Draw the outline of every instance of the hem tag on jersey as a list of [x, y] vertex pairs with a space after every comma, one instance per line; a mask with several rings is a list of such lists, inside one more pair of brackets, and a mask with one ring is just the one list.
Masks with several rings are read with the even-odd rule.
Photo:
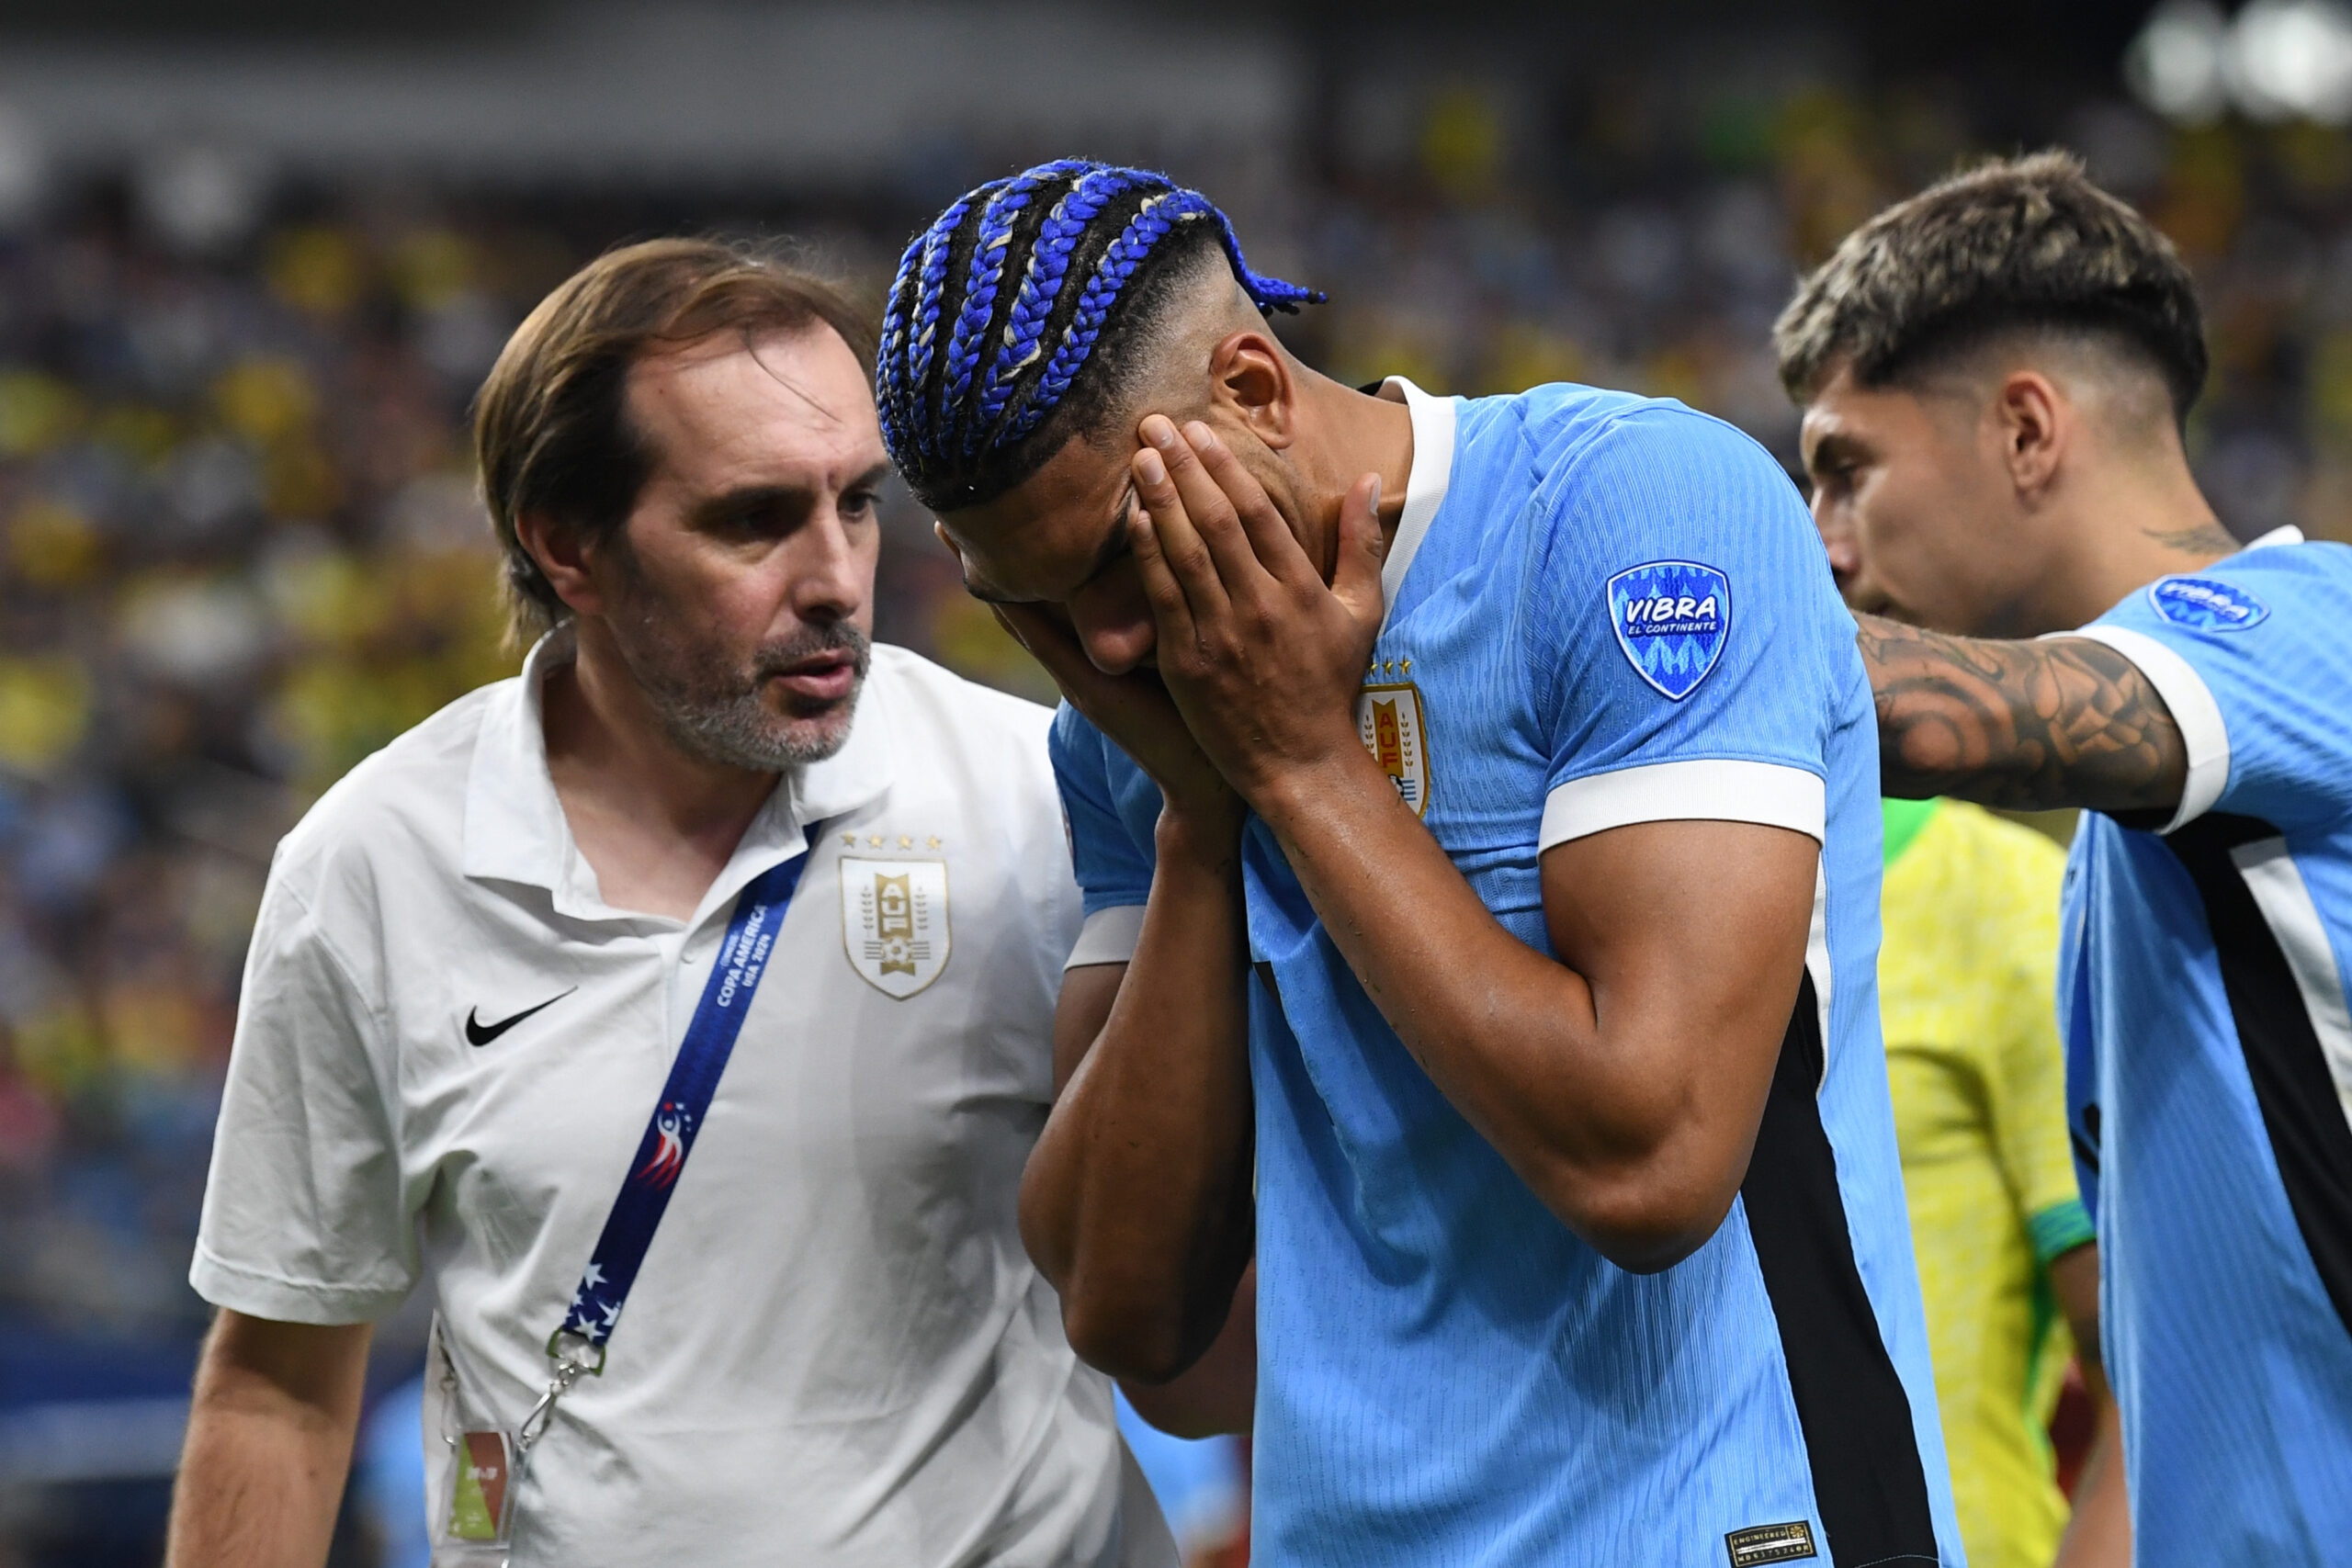
[[1714, 568], [1694, 562], [1668, 560], [1646, 563], [1619, 573], [1606, 583], [1605, 597], [1619, 646], [1642, 679], [1669, 700], [1680, 702], [1714, 669], [1726, 638], [1731, 611], [1728, 577]]
[[2268, 617], [2269, 610], [2258, 599], [2233, 584], [2210, 578], [2183, 575], [2165, 577], [2150, 585], [2147, 591], [2151, 605], [2165, 620], [2193, 630], [2217, 632], [2247, 630]]
[[1725, 1539], [1732, 1568], [1744, 1568], [1817, 1557], [1814, 1537], [1809, 1521], [1801, 1519], [1789, 1522], [1751, 1527], [1728, 1533]]

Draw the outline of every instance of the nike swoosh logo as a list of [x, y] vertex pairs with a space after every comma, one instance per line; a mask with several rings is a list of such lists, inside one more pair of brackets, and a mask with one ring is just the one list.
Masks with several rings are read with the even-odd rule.
[[486, 1046], [519, 1023], [571, 994], [577, 989], [576, 986], [538, 1004], [494, 1023], [484, 1025], [478, 1021], [477, 1010], [470, 1010], [465, 1023], [465, 1034], [470, 1045], [477, 1047]]

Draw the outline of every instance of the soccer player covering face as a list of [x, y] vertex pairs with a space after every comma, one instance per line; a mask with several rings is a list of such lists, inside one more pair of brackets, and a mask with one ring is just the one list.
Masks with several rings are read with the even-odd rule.
[[1879, 810], [1869, 690], [1803, 505], [1770, 457], [1732, 429], [1674, 404], [1566, 385], [1481, 400], [1434, 398], [1396, 379], [1368, 396], [1318, 377], [1287, 353], [1261, 316], [1310, 297], [1250, 272], [1217, 209], [1158, 175], [1071, 161], [977, 189], [910, 246], [887, 312], [877, 393], [887, 443], [985, 597], [1063, 684], [1053, 747], [1089, 915], [1061, 996], [1058, 1100], [1023, 1185], [1023, 1237], [1060, 1291], [1072, 1342], [1180, 1426], [1234, 1419], [1250, 1379], [1236, 1289], [1255, 1258], [1255, 1551], [1272, 1563], [1959, 1562], [1899, 1181], [1873, 991]]
[[2042, 155], [1962, 175], [1874, 218], [1804, 285], [1777, 330], [1783, 376], [1801, 403], [1816, 522], [1860, 618], [1892, 795], [1953, 794], [2007, 807], [2087, 807], [2065, 879], [2057, 1005], [2067, 1043], [2070, 1130], [2103, 1261], [2105, 1358], [2120, 1406], [2138, 1562], [2157, 1564], [2341, 1562], [2352, 1528], [2352, 1038], [2344, 998], [2352, 932], [2352, 550], [2281, 529], [2243, 548], [2218, 526], [2186, 463], [2179, 428], [2207, 370], [2194, 286], [2170, 244], [2064, 155]]

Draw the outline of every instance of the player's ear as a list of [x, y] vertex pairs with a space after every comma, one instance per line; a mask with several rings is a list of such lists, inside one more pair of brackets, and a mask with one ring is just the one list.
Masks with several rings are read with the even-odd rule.
[[2074, 432], [2074, 410], [2052, 382], [2038, 371], [2020, 369], [2008, 373], [1998, 385], [1994, 413], [2002, 445], [2002, 454], [2016, 490], [2022, 498], [2038, 497], [2052, 483]]
[[1212, 350], [1210, 367], [1212, 407], [1256, 435], [1268, 448], [1285, 449], [1295, 436], [1297, 389], [1287, 360], [1277, 344], [1262, 331], [1245, 330], [1229, 334]]
[[605, 609], [605, 597], [596, 581], [592, 557], [597, 553], [594, 545], [576, 523], [541, 512], [526, 512], [515, 518], [515, 536], [562, 602], [577, 615], [599, 615]]

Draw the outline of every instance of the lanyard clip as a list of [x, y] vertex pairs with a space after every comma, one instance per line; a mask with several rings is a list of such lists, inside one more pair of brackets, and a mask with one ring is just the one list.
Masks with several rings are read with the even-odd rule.
[[605, 1347], [571, 1331], [560, 1328], [548, 1340], [548, 1352], [554, 1371], [545, 1392], [516, 1429], [515, 1439], [519, 1459], [545, 1434], [558, 1403], [583, 1375], [602, 1376], [605, 1359]]

